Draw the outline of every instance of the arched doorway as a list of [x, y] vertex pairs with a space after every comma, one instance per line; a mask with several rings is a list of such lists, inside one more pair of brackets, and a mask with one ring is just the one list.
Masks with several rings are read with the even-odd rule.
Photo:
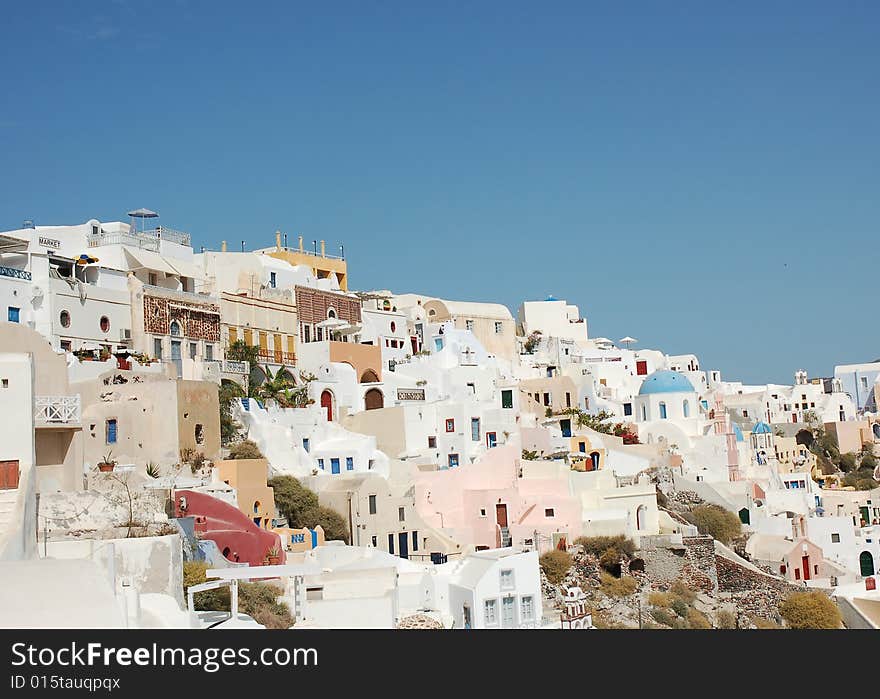
[[599, 466], [600, 454], [595, 451], [590, 454], [591, 466], [592, 471], [598, 470]]
[[740, 522], [747, 525], [750, 524], [750, 513], [748, 508], [743, 508], [738, 511]]
[[321, 394], [320, 400], [320, 404], [323, 409], [325, 409], [328, 422], [333, 421], [333, 396], [331, 391], [325, 389]]
[[365, 392], [364, 401], [365, 399], [365, 410], [369, 410], [380, 409], [384, 407], [384, 398], [382, 392], [374, 387]]
[[859, 559], [861, 575], [865, 577], [873, 575], [875, 572], [873, 556], [870, 551], [863, 551], [860, 555]]
[[796, 442], [797, 444], [805, 446], [809, 448], [814, 440], [814, 436], [811, 430], [804, 429], [800, 429], [796, 435]]
[[636, 517], [636, 527], [638, 531], [642, 531], [646, 529], [646, 524], [647, 506], [641, 505], [637, 508]]
[[875, 439], [880, 440], [880, 424], [876, 423], [875, 423], [872, 428], [872, 429]]
[[371, 369], [367, 369], [362, 375], [360, 379], [360, 383], [378, 383], [379, 381], [378, 375]]

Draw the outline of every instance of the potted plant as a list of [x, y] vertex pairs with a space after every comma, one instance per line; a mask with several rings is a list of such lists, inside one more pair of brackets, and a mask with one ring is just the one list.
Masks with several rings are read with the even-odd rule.
[[269, 565], [276, 565], [280, 563], [280, 553], [278, 547], [271, 547], [267, 552], [266, 560]]
[[111, 472], [115, 469], [116, 461], [112, 459], [112, 450], [104, 456], [102, 461], [97, 464], [98, 468], [100, 472]]

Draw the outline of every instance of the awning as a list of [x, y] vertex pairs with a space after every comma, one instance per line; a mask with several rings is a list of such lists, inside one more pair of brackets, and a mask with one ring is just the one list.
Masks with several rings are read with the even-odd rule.
[[340, 335], [349, 335], [358, 333], [362, 330], [362, 326], [358, 325], [345, 325], [347, 326], [336, 328], [331, 328], [330, 332]]
[[0, 235], [0, 253], [26, 252], [29, 245], [29, 241], [6, 235]]
[[204, 279], [205, 277], [204, 270], [199, 266], [193, 263], [175, 258], [164, 258], [177, 272], [179, 276], [197, 279]]
[[144, 250], [133, 251], [125, 248], [125, 254], [130, 266], [131, 270], [145, 269], [162, 272], [169, 276], [178, 276], [179, 272], [174, 267], [170, 265], [166, 259], [159, 254]]

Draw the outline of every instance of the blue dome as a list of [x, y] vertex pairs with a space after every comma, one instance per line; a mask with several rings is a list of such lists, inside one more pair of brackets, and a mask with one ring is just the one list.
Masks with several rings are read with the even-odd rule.
[[768, 424], [762, 421], [758, 421], [751, 430], [753, 434], [772, 434], [772, 430]]
[[734, 423], [733, 426], [736, 442], [744, 442], [744, 437], [743, 433], [741, 429], [738, 425]]
[[645, 378], [639, 391], [639, 395], [644, 395], [664, 393], [696, 392], [690, 381], [684, 376], [678, 372], [666, 370], [661, 371], [657, 371]]

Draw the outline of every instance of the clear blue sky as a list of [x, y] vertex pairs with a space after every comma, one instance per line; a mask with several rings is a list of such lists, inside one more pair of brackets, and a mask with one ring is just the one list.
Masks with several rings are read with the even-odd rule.
[[0, 24], [0, 154], [0, 229], [16, 228], [27, 217], [43, 225], [117, 219], [140, 205], [159, 211], [163, 224], [193, 232], [195, 245], [270, 246], [275, 229], [327, 241], [330, 252], [344, 242], [354, 289], [384, 288], [508, 304], [554, 295], [579, 304], [594, 336], [636, 336], [643, 346], [698, 354], [705, 368], [718, 368], [731, 380], [791, 382], [796, 368], [827, 377], [835, 364], [880, 357], [880, 325], [877, 321], [877, 234], [880, 209], [880, 2], [849, 2], [449, 2], [57, 2], [8, 0]]

